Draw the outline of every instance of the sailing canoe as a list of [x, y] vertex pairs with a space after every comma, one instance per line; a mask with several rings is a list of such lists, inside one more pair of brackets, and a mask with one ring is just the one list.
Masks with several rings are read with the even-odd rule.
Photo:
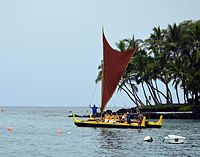
[[[139, 127], [137, 121], [133, 121], [129, 124], [126, 122], [105, 122], [100, 120], [102, 119], [94, 119], [92, 118], [83, 120], [79, 120], [74, 116], [76, 115], [73, 115], [74, 123], [76, 126], [81, 127], [94, 127], [111, 128], [127, 128], [138, 129]], [[154, 122], [155, 121], [150, 121], [146, 120], [146, 117], [144, 116], [141, 126], [141, 128], [161, 128], [162, 126], [162, 124], [163, 116], [161, 115], [158, 121]]]
[[[106, 122], [99, 120], [101, 119], [91, 120], [78, 120], [75, 116], [74, 114], [73, 116], [74, 120], [74, 124], [79, 127], [95, 127], [110, 128], [125, 128], [138, 129], [140, 128], [137, 122], [130, 123], [130, 124], [126, 122]], [[141, 128], [145, 128], [145, 125], [146, 117], [144, 117], [142, 122], [141, 124]]]
[[[120, 80], [128, 65], [128, 64], [136, 50], [136, 48], [130, 49], [124, 52], [120, 52], [116, 50], [115, 50], [111, 47], [106, 39], [106, 38], [103, 32], [103, 54], [102, 83], [101, 107], [101, 114], [103, 113], [106, 106], [113, 94]], [[160, 118], [157, 122], [150, 121], [146, 121], [146, 117], [144, 115], [141, 126], [139, 126], [137, 122], [138, 121], [129, 123], [125, 122], [118, 122], [118, 121], [113, 123], [102, 121], [97, 119], [93, 120], [89, 119], [90, 120], [78, 120], [73, 114], [74, 120], [74, 124], [79, 127], [97, 127], [118, 128], [132, 128], [137, 129], [141, 127], [142, 128], [158, 128], [162, 127], [162, 115]]]

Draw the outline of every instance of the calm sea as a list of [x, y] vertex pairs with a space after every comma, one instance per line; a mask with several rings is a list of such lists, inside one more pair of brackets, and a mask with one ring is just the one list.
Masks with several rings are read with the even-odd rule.
[[[195, 157], [200, 156], [200, 120], [165, 120], [162, 129], [144, 129], [140, 134], [137, 130], [127, 129], [95, 128], [78, 128], [73, 123], [73, 119], [68, 117], [70, 111], [79, 114], [87, 114], [91, 112], [88, 108], [68, 107], [55, 107], [57, 108], [49, 107], [0, 107], [0, 157], [76, 157], [105, 157], [103, 156], [111, 157], [159, 157], [166, 156]], [[170, 134], [175, 134], [187, 137], [184, 144], [167, 144], [163, 142], [163, 138]], [[144, 137], [149, 135], [153, 137], [153, 143], [148, 143], [143, 141]]]

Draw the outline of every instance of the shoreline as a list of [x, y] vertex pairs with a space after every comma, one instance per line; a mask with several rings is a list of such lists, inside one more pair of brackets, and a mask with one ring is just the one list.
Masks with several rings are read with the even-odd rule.
[[[161, 116], [159, 115], [163, 115], [163, 119], [196, 119], [198, 118], [194, 118], [193, 115], [192, 111], [188, 111], [186, 112], [143, 112], [142, 114], [148, 118], [146, 119], [157, 119]], [[89, 118], [91, 116], [89, 115], [79, 115], [75, 114], [75, 117]], [[69, 114], [71, 115], [68, 115], [68, 117], [73, 117], [73, 114]], [[101, 117], [99, 116], [101, 115], [97, 116], [97, 117]]]
[[198, 118], [194, 118], [192, 111], [187, 111], [189, 112], [148, 112], [142, 113], [148, 117], [146, 118], [152, 119], [156, 119], [161, 115], [163, 115], [163, 119], [196, 119]]

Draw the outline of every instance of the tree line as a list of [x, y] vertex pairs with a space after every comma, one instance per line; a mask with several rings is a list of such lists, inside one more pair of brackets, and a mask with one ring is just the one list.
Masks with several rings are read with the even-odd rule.
[[[168, 25], [167, 28], [160, 28], [160, 26], [154, 27], [153, 30], [148, 39], [143, 40], [141, 39], [135, 39], [134, 34], [131, 39], [123, 39], [116, 43], [118, 49], [122, 52], [132, 48], [137, 48], [135, 55], [132, 58], [122, 78], [118, 85], [118, 91], [124, 91], [133, 102], [136, 106], [140, 106], [158, 104], [172, 104], [177, 103], [194, 104], [198, 104], [200, 100], [200, 20], [194, 21], [188, 20], [177, 24]], [[102, 65], [98, 66], [99, 72], [96, 81], [96, 83], [101, 80], [102, 76]], [[182, 94], [183, 101], [180, 96]]]

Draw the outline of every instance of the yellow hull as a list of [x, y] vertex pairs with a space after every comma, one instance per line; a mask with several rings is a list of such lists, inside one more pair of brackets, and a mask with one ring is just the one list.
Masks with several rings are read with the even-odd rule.
[[73, 115], [74, 120], [74, 124], [79, 127], [98, 127], [115, 128], [130, 128], [134, 129], [143, 128], [158, 128], [162, 127], [162, 115], [160, 118], [157, 122], [150, 122], [146, 121], [146, 117], [144, 117], [142, 123], [140, 127], [137, 122], [133, 122], [129, 124], [130, 123], [124, 122], [104, 122], [99, 119], [80, 120], [79, 120]]
[[162, 126], [163, 117], [162, 114], [157, 122], [150, 121], [146, 121], [145, 124], [146, 128], [161, 128]]

